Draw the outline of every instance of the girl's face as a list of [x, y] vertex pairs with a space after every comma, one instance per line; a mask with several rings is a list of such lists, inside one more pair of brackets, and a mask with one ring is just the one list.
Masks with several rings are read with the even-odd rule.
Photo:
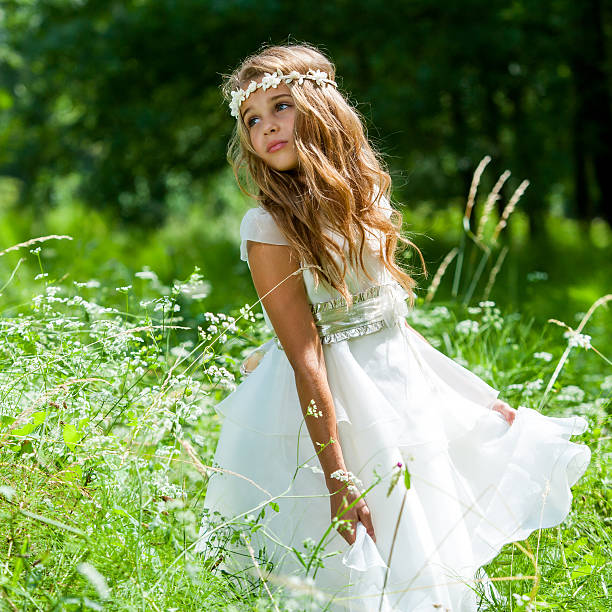
[[278, 171], [286, 171], [295, 169], [298, 163], [294, 139], [295, 105], [288, 86], [284, 82], [275, 88], [259, 89], [250, 94], [249, 98], [243, 102], [240, 109], [243, 122], [249, 134], [252, 145], [257, 155], [268, 165]]

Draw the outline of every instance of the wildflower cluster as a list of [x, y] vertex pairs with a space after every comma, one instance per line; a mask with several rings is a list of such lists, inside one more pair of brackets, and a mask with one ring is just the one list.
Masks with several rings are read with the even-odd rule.
[[306, 411], [306, 415], [308, 416], [312, 416], [315, 418], [319, 418], [323, 416], [323, 414], [321, 410], [319, 410], [313, 398], [309, 403], [309, 404]]
[[363, 484], [352, 472], [339, 469], [331, 473], [329, 477], [339, 481], [347, 484], [349, 490], [357, 494], [359, 493], [358, 487], [362, 486]]
[[564, 338], [568, 339], [568, 345], [573, 348], [578, 347], [588, 349], [592, 348], [591, 345], [591, 336], [584, 334], [579, 333], [573, 330], [569, 330], [564, 333]]

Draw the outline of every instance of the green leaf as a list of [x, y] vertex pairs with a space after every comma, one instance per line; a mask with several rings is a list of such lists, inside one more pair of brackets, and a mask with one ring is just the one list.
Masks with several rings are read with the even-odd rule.
[[32, 414], [30, 418], [31, 420], [23, 425], [22, 427], [14, 429], [11, 433], [12, 435], [21, 436], [25, 436], [29, 434], [37, 427], [44, 422], [47, 416], [47, 411], [37, 411]]
[[74, 482], [82, 479], [82, 467], [77, 464], [73, 464], [64, 469], [60, 474], [61, 478], [66, 482]]
[[404, 473], [404, 483], [407, 490], [409, 490], [411, 485], [411, 475], [408, 469], [409, 468], [405, 468]]
[[32, 423], [26, 423], [26, 424], [19, 428], [12, 430], [11, 434], [15, 436], [25, 436], [29, 434], [34, 430], [36, 426]]
[[74, 450], [75, 445], [81, 438], [83, 434], [77, 430], [75, 426], [69, 423], [64, 426], [63, 431], [63, 437], [64, 441], [68, 447], [72, 450]]
[[[86, 534], [82, 531], [76, 528], [56, 520], [43, 516], [39, 514], [20, 509], [19, 512], [23, 515], [36, 520], [72, 533], [82, 536], [86, 537]], [[25, 541], [27, 543], [27, 537]]]
[[42, 424], [45, 420], [47, 416], [47, 411], [38, 411], [33, 413], [32, 417], [32, 421], [35, 426]]
[[0, 426], [3, 428], [8, 426], [12, 424], [16, 419], [15, 417], [4, 415], [5, 416], [0, 416]]
[[270, 502], [270, 507], [276, 512], [280, 512], [278, 503], [274, 502]]
[[574, 569], [571, 573], [571, 578], [577, 578], [584, 577], [592, 574], [593, 570], [593, 567], [589, 565], [584, 565]]

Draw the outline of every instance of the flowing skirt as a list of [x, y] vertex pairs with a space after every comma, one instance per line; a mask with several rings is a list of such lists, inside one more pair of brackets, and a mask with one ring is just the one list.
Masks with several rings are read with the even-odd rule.
[[[589, 447], [571, 442], [570, 437], [585, 432], [588, 423], [581, 417], [553, 418], [521, 406], [511, 427], [491, 406], [498, 393], [469, 371], [433, 348], [409, 328], [395, 326], [372, 334], [324, 346], [327, 375], [336, 410], [338, 433], [347, 468], [360, 479], [372, 517], [377, 544], [359, 526], [355, 543], [350, 547], [331, 526], [328, 493], [300, 408], [293, 371], [283, 351], [273, 345], [258, 366], [217, 408], [224, 421], [214, 462], [221, 470], [209, 479], [205, 508], [244, 524], [266, 510], [251, 538], [252, 553], [272, 562], [271, 582], [295, 584], [296, 577], [313, 577], [322, 609], [331, 601], [329, 609], [378, 612], [434, 610], [471, 611], [478, 609], [477, 590], [484, 574], [480, 568], [496, 556], [504, 544], [526, 538], [532, 531], [561, 524], [571, 508], [571, 487], [585, 471], [590, 459]], [[206, 513], [197, 550], [207, 554], [216, 529]], [[226, 555], [222, 562], [229, 572], [253, 564], [249, 554]], [[268, 567], [260, 561], [260, 572]]]

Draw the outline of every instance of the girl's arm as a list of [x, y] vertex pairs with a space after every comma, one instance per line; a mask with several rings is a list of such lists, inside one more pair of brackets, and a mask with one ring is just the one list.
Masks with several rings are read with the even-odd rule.
[[[290, 276], [299, 270], [299, 263], [291, 248], [286, 246], [248, 241], [247, 246], [249, 264], [256, 291], [260, 297], [270, 293], [262, 302], [294, 372], [297, 391], [307, 427], [320, 462], [328, 489], [332, 494], [341, 491], [343, 496], [347, 496], [346, 484], [330, 477], [337, 470], [347, 471], [339, 440], [333, 399], [329, 388], [322, 346], [311, 311], [301, 273]], [[365, 501], [361, 500], [352, 511], [342, 517], [351, 520], [361, 520], [372, 538], [374, 534]], [[332, 516], [341, 506], [338, 495], [332, 496]], [[317, 417], [306, 414], [312, 399], [316, 405]], [[342, 533], [350, 544], [355, 539]], [[321, 453], [321, 445], [327, 445]]]
[[[322, 346], [310, 309], [301, 273], [291, 276], [300, 266], [290, 247], [247, 241], [249, 263], [254, 284], [258, 294], [262, 296], [271, 291], [262, 301], [285, 353], [294, 371], [297, 389], [306, 424], [316, 451], [320, 450], [320, 444], [328, 444], [318, 456], [327, 481], [333, 480], [329, 477], [333, 471], [346, 469], [337, 433], [334, 405], [328, 384]], [[305, 414], [312, 399], [323, 414], [318, 419]], [[270, 291], [285, 278], [288, 278], [275, 289]], [[335, 442], [328, 445], [331, 437]]]

